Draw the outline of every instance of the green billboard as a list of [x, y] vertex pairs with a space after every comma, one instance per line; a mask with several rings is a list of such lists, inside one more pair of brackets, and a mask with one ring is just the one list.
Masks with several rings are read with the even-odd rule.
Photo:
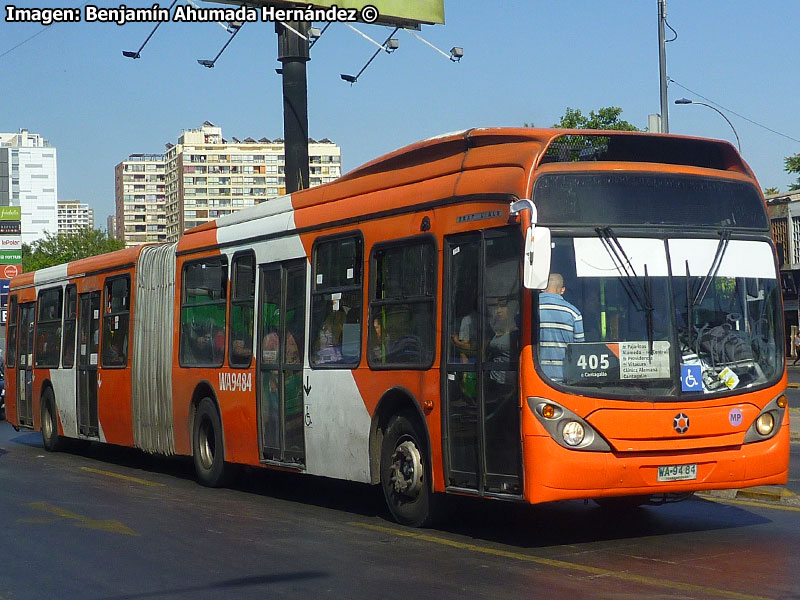
[[21, 207], [17, 206], [0, 206], [0, 221], [21, 221]]
[[21, 250], [0, 250], [0, 264], [20, 264], [22, 261], [22, 254]]

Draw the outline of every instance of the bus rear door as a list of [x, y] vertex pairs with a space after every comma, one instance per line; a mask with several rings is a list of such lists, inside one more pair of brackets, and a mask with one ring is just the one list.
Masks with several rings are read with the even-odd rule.
[[19, 305], [18, 344], [17, 353], [18, 361], [17, 408], [19, 426], [33, 427], [33, 409], [32, 396], [33, 374], [34, 332], [34, 321], [36, 304], [32, 302]]
[[258, 399], [260, 428], [261, 460], [299, 466], [305, 465], [303, 367], [304, 367], [306, 259], [261, 265], [259, 297], [259, 343], [258, 348], [259, 382]]
[[78, 422], [79, 434], [84, 437], [99, 438], [98, 401], [97, 403], [98, 387], [99, 336], [100, 326], [100, 290], [79, 295], [79, 311], [78, 328], [79, 350], [77, 376]]

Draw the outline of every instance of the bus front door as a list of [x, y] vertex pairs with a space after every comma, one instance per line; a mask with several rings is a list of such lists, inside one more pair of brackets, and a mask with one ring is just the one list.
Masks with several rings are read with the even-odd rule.
[[445, 292], [444, 309], [445, 357], [443, 368], [445, 415], [446, 476], [448, 488], [473, 490], [479, 493], [522, 495], [518, 376], [519, 353], [521, 240], [518, 228], [509, 228], [447, 237], [445, 241]]
[[259, 375], [258, 402], [261, 460], [300, 467], [305, 466], [303, 366], [304, 359], [305, 317], [306, 259], [261, 265], [259, 295], [259, 334], [258, 353]]
[[98, 400], [98, 371], [100, 316], [101, 303], [99, 290], [79, 295], [78, 336], [78, 363], [77, 374], [78, 426], [79, 436], [94, 438], [99, 438]]
[[18, 343], [17, 354], [18, 358], [17, 405], [17, 413], [20, 426], [33, 427], [33, 409], [32, 396], [33, 374], [34, 330], [35, 303], [20, 304], [18, 327]]

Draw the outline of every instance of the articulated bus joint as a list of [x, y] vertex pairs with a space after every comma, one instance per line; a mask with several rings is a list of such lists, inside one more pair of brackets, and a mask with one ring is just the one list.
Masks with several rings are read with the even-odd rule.
[[596, 452], [611, 452], [610, 446], [591, 425], [575, 413], [561, 405], [545, 398], [533, 397], [528, 397], [527, 402], [533, 413], [555, 442], [566, 449]]
[[743, 443], [746, 444], [763, 441], [774, 437], [780, 429], [782, 424], [783, 418], [788, 406], [788, 401], [785, 395], [782, 393], [764, 407], [749, 428], [746, 433]]

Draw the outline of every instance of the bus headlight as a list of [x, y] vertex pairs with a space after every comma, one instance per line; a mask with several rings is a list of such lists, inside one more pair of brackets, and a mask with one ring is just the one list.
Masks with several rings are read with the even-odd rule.
[[781, 394], [768, 403], [760, 412], [757, 418], [752, 422], [745, 435], [744, 440], [745, 444], [761, 442], [771, 438], [781, 431], [784, 416], [787, 412], [787, 403], [785, 395]]
[[772, 431], [774, 427], [774, 418], [770, 412], [766, 412], [759, 416], [756, 422], [756, 429], [760, 435], [765, 436], [769, 435]]
[[562, 432], [562, 436], [566, 444], [573, 447], [580, 445], [584, 441], [585, 431], [583, 425], [576, 421], [570, 421], [565, 424]]
[[583, 418], [571, 410], [549, 398], [537, 397], [527, 397], [527, 404], [539, 423], [555, 443], [564, 448], [577, 451], [604, 452], [611, 452], [611, 447], [595, 429]]

